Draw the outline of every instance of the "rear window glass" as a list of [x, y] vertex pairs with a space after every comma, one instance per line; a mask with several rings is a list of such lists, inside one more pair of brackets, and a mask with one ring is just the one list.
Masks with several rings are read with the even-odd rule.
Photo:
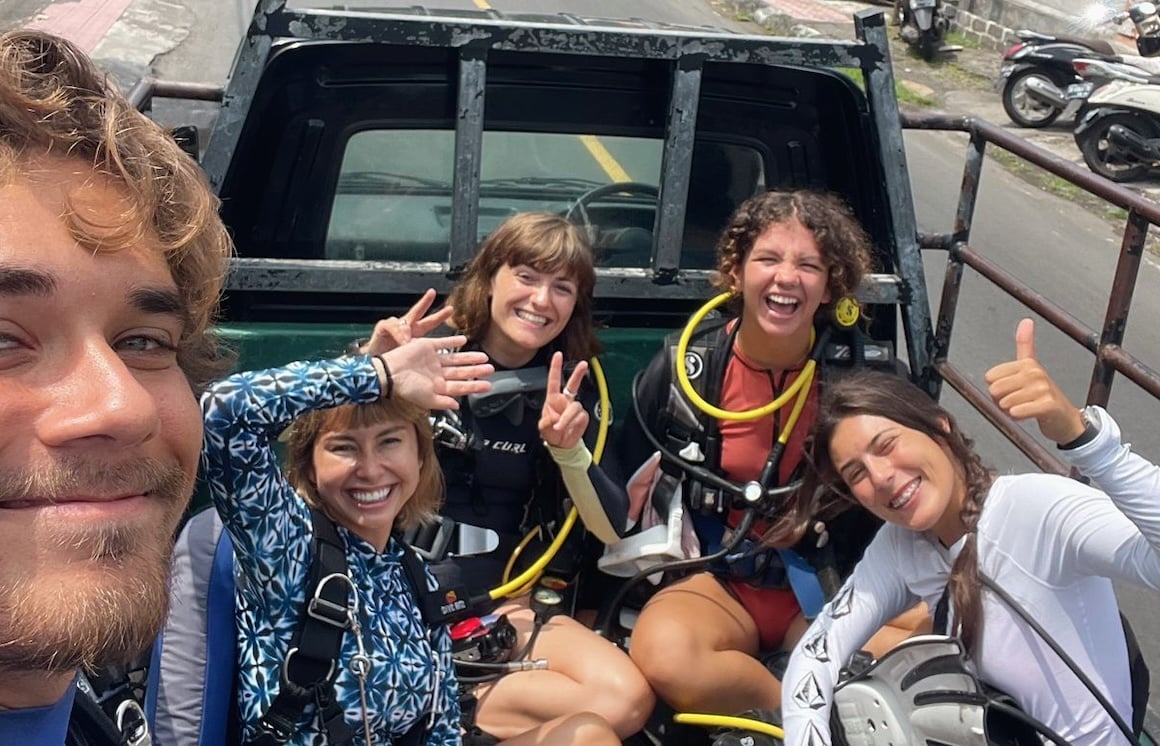
[[[663, 141], [649, 138], [542, 133], [488, 131], [484, 133], [478, 228], [480, 241], [511, 215], [526, 211], [547, 211], [567, 215], [576, 223], [587, 226], [601, 266], [646, 267], [651, 254]], [[327, 231], [325, 258], [336, 259], [446, 263], [449, 247], [455, 134], [451, 130], [366, 130], [350, 136], [344, 153]], [[699, 143], [695, 149], [682, 265], [695, 268], [712, 267], [712, 250], [717, 234], [738, 202], [764, 188], [764, 162], [758, 150], [735, 144]]]

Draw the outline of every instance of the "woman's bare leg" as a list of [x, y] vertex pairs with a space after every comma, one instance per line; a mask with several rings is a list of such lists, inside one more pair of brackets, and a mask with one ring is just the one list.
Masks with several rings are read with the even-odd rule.
[[780, 684], [754, 656], [758, 653], [759, 637], [755, 621], [712, 575], [701, 573], [682, 580], [658, 592], [644, 608], [634, 629], [630, 645], [631, 656], [659, 697], [678, 711], [732, 714], [749, 709], [770, 709], [780, 705]]
[[[568, 715], [589, 711], [599, 717], [622, 738], [640, 731], [651, 712], [656, 700], [646, 680], [627, 655], [611, 642], [566, 616], [557, 615], [540, 630], [530, 657], [548, 660], [549, 670], [512, 673], [477, 690], [478, 704], [476, 722], [480, 728], [498, 738], [510, 738]], [[525, 645], [532, 631], [534, 616], [524, 598], [500, 607], [497, 613], [506, 613], [518, 632], [517, 649]]]
[[557, 718], [512, 738], [502, 741], [502, 746], [620, 746], [621, 740], [607, 722], [595, 714], [586, 712]]

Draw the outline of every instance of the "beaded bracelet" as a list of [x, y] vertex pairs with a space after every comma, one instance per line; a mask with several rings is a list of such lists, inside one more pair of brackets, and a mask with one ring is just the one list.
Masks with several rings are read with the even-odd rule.
[[384, 391], [381, 398], [390, 399], [393, 393], [393, 380], [389, 364], [388, 364], [385, 354], [386, 353], [375, 356], [379, 359], [383, 366], [385, 378]]

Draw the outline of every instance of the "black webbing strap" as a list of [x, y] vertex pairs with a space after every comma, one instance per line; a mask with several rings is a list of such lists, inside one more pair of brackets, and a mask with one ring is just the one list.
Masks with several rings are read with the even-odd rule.
[[277, 746], [286, 742], [297, 731], [304, 712], [311, 703], [315, 704], [328, 743], [336, 745], [347, 743], [354, 734], [334, 696], [333, 685], [337, 674], [343, 636], [350, 624], [350, 593], [354, 590], [348, 575], [344, 543], [331, 520], [318, 510], [311, 509], [313, 531], [311, 566], [308, 574], [306, 603], [282, 668], [278, 692], [269, 709], [259, 722], [257, 736], [248, 742], [252, 746]]

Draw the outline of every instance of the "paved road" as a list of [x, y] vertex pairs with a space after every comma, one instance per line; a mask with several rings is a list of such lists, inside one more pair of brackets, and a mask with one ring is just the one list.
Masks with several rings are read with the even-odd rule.
[[[985, 171], [972, 243], [1048, 296], [1065, 301], [1068, 311], [1098, 329], [1120, 239], [1107, 224], [1066, 201], [1034, 190], [992, 164]], [[215, 82], [223, 78], [242, 25], [241, 4], [209, 0], [184, 0], [184, 14], [171, 15], [142, 34], [149, 44], [132, 49], [115, 33], [98, 48], [108, 55], [124, 54], [133, 59], [157, 53], [153, 66], [163, 76]], [[955, 329], [950, 358], [978, 382], [987, 367], [1013, 354], [1011, 335], [1023, 311], [1011, 300], [968, 272]], [[907, 147], [920, 226], [925, 230], [949, 230], [953, 218], [964, 148], [953, 136], [935, 133], [909, 133]], [[504, 11], [539, 12], [570, 10], [594, 16], [637, 17], [687, 24], [737, 25], [698, 0], [493, 0], [494, 6]], [[1135, 307], [1128, 328], [1126, 346], [1160, 369], [1160, 297], [1153, 291], [1160, 279], [1160, 268], [1149, 259], [1141, 271]], [[1122, 379], [1115, 386], [1110, 406], [1141, 453], [1160, 460], [1160, 429], [1153, 427], [1160, 405]], [[1090, 374], [1090, 356], [1042, 325], [1037, 342], [1041, 357], [1075, 399], [1083, 397]], [[1119, 596], [1156, 671], [1160, 669], [1160, 606], [1154, 594], [1128, 591]], [[1002, 472], [1026, 469], [1029, 464], [950, 393], [945, 401], [977, 438], [980, 450]], [[630, 143], [605, 143], [633, 178], [645, 180], [656, 171], [655, 156]], [[568, 161], [583, 168], [582, 176], [596, 180], [611, 178], [587, 145], [573, 137]], [[36, 11], [44, 4], [35, 0], [6, 0], [0, 14], [0, 25]], [[931, 256], [927, 262], [931, 296], [936, 304], [943, 274], [943, 257]], [[439, 2], [444, 7], [476, 8], [488, 5], [482, 0]], [[135, 0], [138, 19], [159, 0]], [[502, 159], [487, 167], [503, 174]], [[1160, 708], [1160, 691], [1152, 697], [1152, 708]], [[419, 164], [400, 162], [399, 167], [420, 168]]]

